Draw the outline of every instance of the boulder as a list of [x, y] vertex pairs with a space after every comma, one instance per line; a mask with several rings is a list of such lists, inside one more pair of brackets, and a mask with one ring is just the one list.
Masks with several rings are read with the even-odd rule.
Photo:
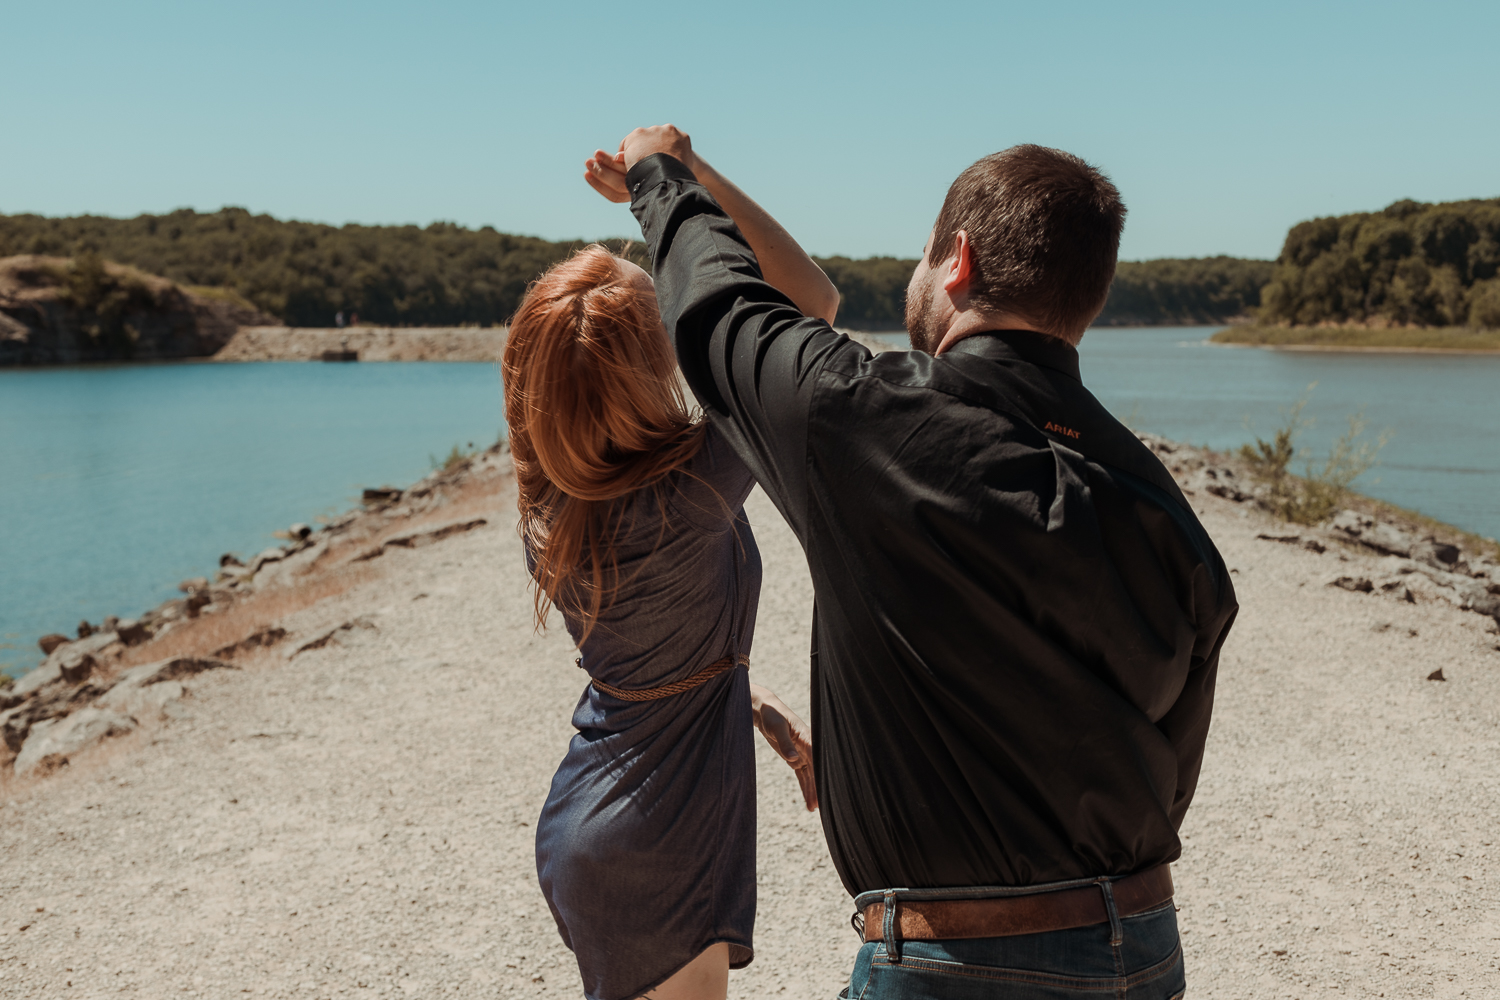
[[242, 566], [245, 564], [239, 558], [232, 553], [225, 553], [220, 556], [219, 565], [222, 568]]
[[1373, 582], [1366, 578], [1360, 578], [1345, 576], [1341, 576], [1330, 581], [1328, 585], [1355, 592], [1366, 593], [1371, 593], [1374, 588]]
[[132, 619], [121, 619], [117, 621], [115, 630], [120, 641], [129, 646], [137, 645], [150, 638], [150, 633], [144, 624]]
[[50, 657], [43, 664], [18, 679], [9, 691], [10, 696], [25, 699], [48, 684], [59, 679], [61, 675], [60, 658], [56, 659]]
[[268, 647], [284, 639], [288, 633], [284, 628], [266, 626], [254, 632], [243, 639], [215, 650], [212, 655], [217, 658], [229, 658], [241, 653], [249, 652], [259, 648]]
[[0, 712], [0, 740], [12, 754], [19, 752], [25, 741], [33, 724], [34, 718], [29, 706], [21, 706]]
[[186, 692], [182, 682], [172, 680], [147, 685], [131, 684], [117, 684], [97, 700], [95, 706], [139, 718], [158, 714], [171, 702], [182, 699]]
[[69, 637], [63, 634], [57, 633], [52, 633], [43, 636], [38, 640], [38, 644], [44, 655], [50, 656], [58, 647], [68, 643], [71, 641]]
[[97, 665], [93, 656], [86, 652], [77, 650], [70, 650], [64, 655], [59, 664], [61, 678], [69, 683], [80, 684], [89, 678]]
[[193, 577], [185, 580], [179, 583], [178, 588], [179, 591], [186, 594], [195, 594], [199, 592], [208, 590], [210, 583], [206, 577]]
[[1452, 569], [1459, 560], [1462, 551], [1456, 546], [1438, 542], [1432, 537], [1412, 544], [1409, 554], [1411, 559], [1437, 569], [1448, 571]]
[[47, 720], [33, 725], [15, 761], [15, 773], [19, 776], [44, 773], [66, 764], [70, 756], [90, 745], [108, 737], [127, 733], [136, 728], [137, 723], [131, 717], [106, 709], [88, 707], [58, 720]]
[[310, 526], [304, 523], [295, 523], [288, 528], [288, 535], [293, 539], [300, 540], [306, 539], [312, 534], [313, 530]]
[[8, 693], [14, 697], [25, 698], [62, 677], [61, 665], [64, 658], [79, 654], [86, 654], [96, 659], [118, 640], [115, 631], [98, 631], [87, 637], [57, 648], [39, 667], [17, 680]]
[[181, 678], [216, 669], [237, 669], [233, 665], [217, 659], [194, 657], [176, 657], [141, 665], [125, 671], [111, 688], [100, 697], [95, 704], [102, 708], [136, 716], [160, 712], [168, 703], [182, 698], [185, 693]]
[[111, 632], [115, 631], [120, 620], [117, 616], [107, 616], [103, 621], [101, 625], [100, 631], [107, 632]]
[[87, 638], [93, 634], [95, 630], [93, 626], [86, 620], [81, 620], [78, 625], [77, 630], [77, 638], [82, 639]]
[[1391, 525], [1377, 521], [1372, 517], [1349, 510], [1342, 510], [1331, 520], [1330, 527], [1334, 532], [1384, 554], [1409, 557], [1416, 540], [1413, 536]]

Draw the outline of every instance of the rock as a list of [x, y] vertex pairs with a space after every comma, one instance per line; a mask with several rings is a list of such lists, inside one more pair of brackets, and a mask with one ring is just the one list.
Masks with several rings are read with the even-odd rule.
[[52, 633], [43, 636], [38, 640], [38, 644], [44, 655], [50, 656], [57, 648], [72, 641], [68, 636], [58, 633]]
[[1372, 581], [1366, 578], [1358, 578], [1346, 576], [1341, 576], [1331, 581], [1327, 585], [1351, 591], [1363, 593], [1371, 593], [1374, 588]]
[[286, 657], [289, 660], [304, 652], [322, 648], [332, 642], [342, 632], [349, 632], [357, 628], [361, 629], [378, 630], [374, 622], [365, 617], [361, 616], [328, 630], [315, 638], [287, 652]]
[[120, 641], [129, 646], [134, 646], [146, 641], [150, 637], [150, 633], [144, 625], [134, 619], [120, 619], [117, 623], [115, 630]]
[[434, 528], [395, 537], [388, 539], [380, 546], [369, 550], [357, 557], [352, 561], [364, 561], [378, 557], [387, 549], [392, 547], [419, 548], [459, 533], [466, 532], [487, 524], [487, 518], [476, 518], [470, 520], [455, 522]]
[[1415, 539], [1410, 535], [1390, 525], [1354, 511], [1344, 510], [1336, 515], [1330, 524], [1331, 529], [1366, 546], [1382, 553], [1406, 557], [1410, 555]]
[[184, 609], [189, 617], [197, 617], [201, 609], [212, 603], [213, 599], [209, 590], [205, 588], [189, 595], [185, 602]]
[[138, 717], [148, 716], [161, 712], [168, 703], [181, 699], [187, 693], [181, 682], [173, 680], [149, 685], [127, 684], [118, 684], [96, 701], [96, 706]]
[[1451, 570], [1459, 560], [1461, 552], [1456, 546], [1438, 542], [1433, 538], [1413, 543], [1409, 553], [1411, 559], [1440, 570]]
[[77, 630], [77, 638], [82, 639], [87, 638], [93, 634], [95, 630], [93, 626], [86, 620], [81, 620], [78, 625]]
[[397, 501], [401, 496], [403, 491], [390, 487], [367, 488], [362, 491], [361, 502], [368, 506], [375, 506]]
[[243, 566], [244, 564], [238, 557], [231, 553], [225, 553], [220, 556], [219, 564], [220, 568]]
[[9, 692], [11, 696], [26, 699], [46, 685], [62, 678], [61, 663], [64, 657], [79, 653], [87, 654], [97, 659], [118, 639], [114, 631], [99, 631], [84, 639], [77, 640], [55, 650], [42, 665], [17, 680]]
[[295, 523], [288, 528], [288, 534], [293, 538], [299, 540], [306, 539], [312, 534], [313, 530], [310, 526], [304, 523]]
[[1445, 682], [1446, 680], [1442, 669], [1438, 668], [1425, 677], [1427, 680], [1432, 681]]
[[103, 621], [101, 625], [100, 631], [105, 632], [112, 632], [116, 631], [119, 620], [116, 616], [107, 616]]
[[34, 714], [29, 711], [28, 707], [14, 708], [0, 713], [0, 739], [12, 754], [19, 752], [25, 741], [34, 722]]
[[190, 595], [205, 591], [209, 589], [210, 583], [208, 579], [204, 577], [194, 577], [182, 581], [178, 586], [179, 591]]
[[1300, 535], [1273, 535], [1261, 533], [1255, 537], [1259, 540], [1264, 540], [1273, 541], [1286, 544], [1300, 544], [1302, 540]]
[[10, 690], [12, 696], [24, 699], [43, 687], [61, 677], [61, 666], [60, 661], [49, 657], [42, 665], [18, 679]]
[[86, 652], [80, 651], [69, 651], [64, 656], [59, 665], [61, 678], [69, 683], [80, 684], [89, 678], [97, 665], [93, 656]]
[[285, 638], [288, 633], [284, 628], [267, 626], [257, 631], [237, 642], [225, 646], [213, 652], [213, 656], [219, 658], [229, 658], [238, 654], [273, 645]]
[[1398, 556], [1409, 557], [1414, 543], [1412, 536], [1390, 525], [1377, 523], [1366, 530], [1358, 537], [1361, 543], [1378, 551]]
[[122, 676], [121, 683], [128, 682], [146, 686], [174, 680], [211, 670], [222, 669], [238, 669], [232, 664], [214, 658], [192, 657], [176, 657], [139, 666], [131, 669]]
[[124, 714], [89, 706], [59, 720], [48, 720], [33, 725], [15, 761], [15, 773], [20, 776], [49, 772], [68, 763], [69, 757], [90, 745], [108, 737], [127, 733], [136, 728], [135, 720]]

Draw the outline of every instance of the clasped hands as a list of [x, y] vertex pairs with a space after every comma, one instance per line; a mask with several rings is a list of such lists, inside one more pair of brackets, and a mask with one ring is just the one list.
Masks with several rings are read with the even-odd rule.
[[671, 124], [634, 129], [623, 139], [617, 152], [612, 154], [600, 149], [586, 160], [585, 180], [602, 196], [615, 203], [625, 203], [631, 201], [625, 180], [627, 171], [642, 159], [656, 153], [667, 153], [680, 161], [697, 175], [698, 163], [688, 135]]

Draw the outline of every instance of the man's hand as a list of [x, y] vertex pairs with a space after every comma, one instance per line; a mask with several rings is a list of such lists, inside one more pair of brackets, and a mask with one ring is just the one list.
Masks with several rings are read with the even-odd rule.
[[643, 128], [637, 128], [625, 137], [620, 146], [626, 171], [639, 161], [656, 153], [665, 153], [679, 160], [691, 170], [695, 170], [695, 159], [689, 136], [671, 124]]
[[799, 717], [793, 712], [771, 691], [753, 683], [750, 688], [754, 724], [770, 745], [794, 770], [799, 782], [807, 810], [816, 811], [818, 800], [812, 764], [812, 744], [809, 730]]

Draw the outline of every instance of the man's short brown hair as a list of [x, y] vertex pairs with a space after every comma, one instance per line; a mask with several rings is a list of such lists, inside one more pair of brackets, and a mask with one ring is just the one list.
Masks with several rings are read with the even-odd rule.
[[935, 226], [927, 261], [935, 266], [954, 254], [957, 232], [965, 230], [974, 260], [969, 296], [980, 308], [1019, 314], [1047, 331], [1076, 341], [1103, 307], [1114, 273], [1126, 209], [1114, 184], [1100, 171], [1073, 154], [1031, 144], [1015, 146], [979, 160], [960, 174], [949, 190]]

